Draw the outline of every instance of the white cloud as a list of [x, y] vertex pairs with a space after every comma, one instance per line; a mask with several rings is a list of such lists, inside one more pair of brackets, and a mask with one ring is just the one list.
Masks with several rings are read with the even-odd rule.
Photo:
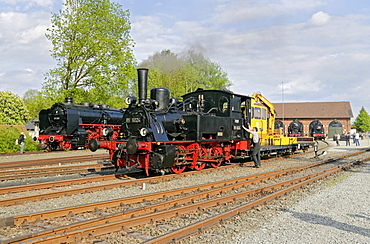
[[[182, 12], [180, 17], [170, 9], [172, 5], [164, 1], [146, 1], [146, 11], [142, 10], [141, 2], [117, 0], [126, 9], [128, 4], [137, 8], [131, 12], [131, 35], [136, 43], [134, 54], [139, 62], [156, 52], [167, 49], [177, 53], [189, 48], [201, 51], [213, 61], [220, 64], [234, 84], [230, 89], [242, 94], [251, 94], [256, 91], [260, 91], [273, 102], [281, 102], [281, 83], [286, 87], [286, 101], [351, 101], [355, 113], [363, 106], [370, 108], [368, 97], [370, 86], [368, 67], [370, 63], [370, 32], [369, 17], [364, 10], [360, 16], [351, 3], [343, 0], [334, 1], [322, 0], [207, 0], [207, 14], [201, 15], [196, 8], [187, 14]], [[46, 27], [50, 26], [50, 8], [54, 5], [61, 5], [61, 1], [49, 0], [0, 0], [9, 4], [0, 12], [0, 81], [1, 89], [21, 80], [25, 82], [13, 88], [32, 86], [41, 86], [43, 75], [49, 68], [54, 67], [48, 51], [52, 47], [44, 35]], [[342, 7], [349, 5], [348, 11]], [[151, 16], [142, 16], [148, 12]], [[190, 1], [189, 6], [195, 3]]]
[[325, 13], [321, 11], [317, 12], [318, 13], [313, 14], [309, 22], [310, 24], [315, 25], [321, 26], [326, 24], [330, 21], [330, 17], [329, 14]]
[[299, 11], [313, 9], [318, 7], [324, 5], [324, 1], [314, 0], [281, 0], [275, 1], [263, 0], [259, 1], [243, 0], [239, 0], [235, 1], [225, 1], [226, 3], [219, 5], [216, 9], [217, 13], [214, 18], [213, 21], [224, 23], [237, 22], [245, 20], [250, 20], [262, 18], [271, 18], [292, 13]]
[[40, 90], [41, 89], [41, 85], [43, 81], [43, 75], [41, 71], [35, 71], [29, 68], [25, 68], [27, 69], [17, 70], [11, 70], [6, 72], [1, 75], [0, 76], [0, 90], [3, 91], [11, 91], [22, 96], [27, 90], [32, 89], [36, 89]]
[[46, 28], [50, 25], [50, 13], [41, 12], [28, 14], [23, 13], [11, 12], [2, 12], [0, 15], [0, 24], [2, 27], [0, 40], [0, 44], [2, 45], [16, 42], [17, 43], [28, 43], [32, 40], [45, 37]]
[[50, 42], [46, 39], [45, 35], [47, 27], [50, 25], [50, 13], [42, 12], [35, 12], [27, 14], [26, 13], [8, 12], [2, 12], [0, 15], [0, 26], [2, 26], [0, 33], [0, 72], [4, 69], [10, 69], [25, 68], [21, 64], [30, 62], [33, 65], [45, 65], [42, 62], [43, 59], [51, 59], [48, 51], [51, 47]]
[[20, 6], [24, 6], [26, 10], [27, 9], [28, 9], [35, 6], [46, 7], [47, 7], [51, 8], [55, 1], [56, 0], [0, 0], [0, 1], [13, 6], [17, 6], [18, 9]]

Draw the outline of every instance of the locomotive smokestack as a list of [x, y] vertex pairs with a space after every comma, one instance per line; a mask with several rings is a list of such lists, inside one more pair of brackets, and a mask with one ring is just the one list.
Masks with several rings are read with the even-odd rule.
[[67, 103], [72, 104], [73, 102], [73, 98], [71, 97], [66, 97], [65, 99], [65, 103]]
[[138, 85], [139, 103], [147, 99], [147, 95], [148, 79], [148, 69], [146, 68], [139, 68], [137, 69], [138, 75]]

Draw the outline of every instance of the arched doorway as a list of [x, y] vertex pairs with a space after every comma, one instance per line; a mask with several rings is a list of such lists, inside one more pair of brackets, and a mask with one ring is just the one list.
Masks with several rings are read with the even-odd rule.
[[342, 124], [338, 121], [336, 120], [334, 120], [330, 122], [328, 126], [328, 137], [331, 138], [336, 134], [342, 135], [343, 133], [343, 128]]

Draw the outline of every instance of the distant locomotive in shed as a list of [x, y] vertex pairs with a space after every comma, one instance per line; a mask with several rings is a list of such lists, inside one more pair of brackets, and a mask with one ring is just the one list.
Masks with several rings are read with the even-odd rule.
[[285, 127], [284, 123], [280, 120], [275, 120], [275, 124], [274, 127], [276, 130], [280, 130], [282, 135], [285, 135]]
[[123, 110], [119, 109], [112, 109], [107, 105], [102, 105], [83, 102], [85, 103], [74, 104], [72, 97], [65, 98], [65, 103], [56, 103], [48, 109], [42, 110], [39, 112], [40, 130], [38, 139], [40, 142], [41, 146], [50, 151], [57, 150], [68, 150], [88, 147], [88, 141], [93, 138], [99, 141], [100, 140], [115, 139], [118, 135], [120, 128], [123, 114]]
[[293, 137], [299, 137], [304, 136], [304, 128], [302, 122], [301, 122], [297, 119], [295, 119], [289, 124], [288, 129], [288, 136]]
[[323, 124], [317, 119], [316, 119], [311, 122], [310, 121], [309, 128], [309, 134], [310, 136], [316, 138], [314, 139], [324, 140], [326, 138], [326, 134], [325, 133]]
[[248, 96], [222, 90], [207, 90], [199, 89], [182, 96], [182, 101], [170, 97], [170, 91], [166, 88], [153, 88], [150, 92], [150, 98], [147, 98], [148, 76], [148, 69], [138, 69], [139, 85], [139, 98], [129, 97], [125, 100], [129, 105], [123, 115], [120, 132], [118, 138], [99, 141], [93, 138], [89, 142], [89, 149], [94, 151], [101, 147], [109, 150], [111, 160], [117, 169], [124, 166], [128, 169], [137, 168], [143, 169], [148, 176], [151, 172], [164, 173], [169, 172], [180, 173], [187, 169], [200, 170], [207, 166], [212, 167], [218, 167], [224, 162], [231, 162], [231, 160], [248, 159], [251, 153], [251, 143], [250, 134], [243, 129], [242, 125], [249, 125], [258, 127], [260, 135], [262, 156], [293, 153], [297, 150], [307, 150], [313, 143], [313, 137], [284, 137], [274, 129], [275, 112], [271, 103], [259, 93]]

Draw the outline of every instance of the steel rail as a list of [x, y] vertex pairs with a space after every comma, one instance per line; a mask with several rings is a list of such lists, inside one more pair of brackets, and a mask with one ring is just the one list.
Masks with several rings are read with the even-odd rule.
[[[218, 170], [217, 168], [210, 168], [199, 171], [195, 171], [185, 172], [181, 174], [174, 174], [155, 177], [131, 180], [127, 180], [127, 174], [121, 174], [102, 176], [95, 177], [91, 177], [88, 179], [77, 179], [68, 181], [54, 182], [45, 183], [12, 187], [0, 188], [0, 194], [12, 193], [21, 191], [30, 190], [43, 189], [50, 188], [58, 186], [65, 186], [75, 184], [82, 184], [99, 181], [104, 181], [119, 179], [126, 179], [123, 184], [122, 182], [98, 186], [82, 188], [72, 190], [46, 193], [35, 195], [22, 197], [18, 197], [7, 199], [0, 200], [0, 206], [5, 206], [19, 204], [23, 203], [27, 201], [34, 201], [48, 199], [63, 196], [68, 196], [73, 194], [77, 194], [87, 192], [110, 189], [118, 187], [126, 187], [132, 185], [140, 185], [143, 183], [150, 183], [154, 181], [167, 180], [179, 177], [185, 177], [190, 175], [206, 173], [209, 171]], [[349, 157], [369, 150], [363, 150], [358, 152], [344, 155], [339, 158]], [[238, 164], [225, 166], [228, 167], [238, 167]], [[329, 161], [334, 159], [328, 159]]]
[[[195, 223], [177, 230], [164, 235], [160, 236], [148, 241], [143, 242], [148, 244], [155, 243], [169, 243], [180, 240], [205, 229], [211, 227], [216, 224], [220, 222], [228, 219], [253, 208], [259, 205], [265, 204], [277, 198], [303, 186], [313, 182], [321, 179], [335, 173], [341, 170], [340, 168], [335, 168], [330, 171], [327, 171], [323, 174], [318, 175], [312, 178], [307, 179], [303, 181], [293, 182], [293, 180], [286, 183], [289, 184], [294, 184], [284, 189], [280, 190], [277, 192], [273, 193], [254, 201], [228, 211], [205, 220], [201, 220]], [[260, 191], [270, 191], [279, 185], [268, 187]], [[234, 200], [237, 200], [241, 198], [235, 197]]]
[[73, 165], [61, 167], [54, 167], [42, 168], [32, 169], [32, 171], [26, 169], [24, 170], [6, 171], [0, 172], [0, 181], [1, 181], [30, 178], [34, 178], [47, 176], [72, 174], [81, 173], [86, 173], [97, 172], [109, 169], [113, 170], [115, 168], [112, 166], [106, 166], [106, 163], [94, 163], [96, 164], [82, 165]]
[[292, 169], [286, 169], [255, 175], [242, 177], [225, 181], [216, 182], [200, 185], [192, 186], [184, 188], [162, 192], [154, 193], [151, 194], [112, 200], [95, 203], [79, 206], [70, 207], [47, 211], [33, 213], [11, 217], [3, 219], [0, 219], [0, 222], [7, 222], [9, 227], [14, 225], [19, 226], [25, 222], [32, 222], [36, 220], [48, 219], [48, 218], [65, 216], [69, 214], [74, 214], [106, 208], [118, 206], [122, 204], [129, 204], [141, 202], [145, 199], [147, 201], [156, 200], [165, 197], [172, 197], [181, 194], [187, 194], [201, 190], [205, 191], [210, 189], [222, 187], [239, 183], [245, 184], [246, 183], [251, 183], [255, 180], [279, 176], [290, 172], [302, 170], [317, 165], [318, 163], [309, 165], [291, 168]]
[[99, 154], [97, 155], [88, 155], [69, 157], [62, 157], [43, 159], [28, 160], [11, 162], [0, 162], [0, 169], [13, 168], [23, 168], [27, 167], [51, 165], [58, 164], [60, 165], [69, 163], [74, 162], [81, 162], [97, 160], [109, 159], [108, 155], [104, 154]]
[[[157, 237], [143, 243], [151, 244], [152, 243], [169, 243], [180, 240], [205, 229], [209, 228], [218, 223], [233, 217], [241, 213], [249, 210], [259, 205], [265, 204], [271, 201], [303, 186], [311, 183], [321, 179], [337, 172], [345, 168], [349, 168], [352, 163], [350, 163], [342, 167], [335, 168], [322, 174], [304, 181], [296, 183], [293, 185], [261, 198], [257, 200], [239, 207], [233, 209], [226, 212], [210, 218], [202, 220], [190, 225], [164, 235]], [[356, 162], [357, 163], [366, 161], [370, 160], [367, 157], [365, 160], [361, 160]]]
[[[94, 225], [98, 225], [104, 223], [117, 221], [122, 219], [145, 214], [149, 212], [158, 211], [171, 207], [178, 205], [186, 204], [190, 202], [198, 201], [201, 199], [208, 198], [215, 195], [219, 194], [223, 191], [227, 191], [238, 188], [244, 186], [248, 184], [252, 184], [257, 181], [262, 181], [272, 177], [276, 177], [286, 173], [290, 170], [295, 171], [300, 170], [304, 168], [308, 168], [306, 165], [301, 167], [296, 167], [291, 169], [281, 170], [270, 174], [261, 174], [261, 177], [256, 178], [244, 182], [240, 179], [229, 180], [229, 182], [219, 182], [220, 189], [213, 189], [210, 185], [212, 184], [207, 184], [211, 190], [186, 197], [181, 198], [180, 200], [176, 200], [168, 201], [164, 203], [152, 205], [138, 210], [134, 210], [123, 213], [114, 214], [103, 218], [98, 218], [90, 221], [86, 221], [62, 227], [56, 228], [52, 230], [42, 232], [42, 234], [35, 235], [30, 235], [32, 238], [53, 234], [63, 233], [75, 229], [86, 228]], [[270, 189], [264, 188], [263, 192], [264, 191], [268, 191], [274, 188], [274, 186]], [[194, 187], [189, 187], [189, 190], [193, 191]], [[254, 194], [256, 193], [253, 189], [250, 194]], [[167, 192], [163, 192], [159, 195], [166, 193], [166, 196], [171, 194], [167, 194]], [[187, 191], [187, 188], [179, 190], [182, 191]], [[125, 199], [121, 199], [121, 203], [123, 203]], [[319, 173], [315, 173], [311, 177], [316, 175]], [[307, 178], [305, 177], [300, 177], [303, 179]], [[24, 236], [22, 240], [26, 240]], [[204, 188], [198, 185], [202, 189]], [[248, 193], [244, 193], [244, 196]], [[144, 198], [141, 196], [141, 200]], [[311, 165], [318, 164], [316, 163]], [[17, 239], [18, 241], [21, 239]]]
[[[94, 177], [89, 178], [88, 182], [82, 179], [72, 180], [71, 179], [71, 184], [68, 184], [69, 181], [61, 181], [61, 183], [60, 184], [55, 182], [53, 183], [31, 184], [33, 185], [18, 186], [2, 188], [0, 188], [0, 196], [1, 194], [21, 192], [30, 190], [34, 190], [43, 189], [59, 186], [65, 186], [69, 185], [78, 184], [89, 183], [90, 181], [94, 182], [96, 181], [105, 180], [106, 179], [103, 177], [108, 177], [106, 180], [111, 180], [111, 176], [106, 176], [101, 177], [97, 176], [99, 177], [95, 179]], [[242, 163], [235, 163], [226, 165], [220, 169], [236, 167], [250, 165], [254, 163], [252, 162], [246, 162]], [[175, 175], [169, 176], [174, 178], [179, 177], [201, 173], [201, 172], [197, 171], [193, 171], [191, 172], [183, 172], [183, 173], [179, 175]], [[127, 174], [115, 174], [116, 178], [127, 178]], [[202, 172], [213, 171], [213, 170], [217, 170], [219, 169], [210, 168], [208, 169], [203, 169]], [[263, 162], [275, 160], [278, 158], [272, 158], [270, 159], [263, 160]], [[299, 156], [299, 155], [307, 153], [308, 152], [292, 155], [290, 155], [290, 157]]]
[[[258, 194], [265, 192], [269, 192], [278, 189], [287, 185], [289, 190], [281, 190], [279, 195], [284, 194], [296, 188], [290, 185], [297, 184], [300, 186], [312, 181], [309, 176], [304, 176], [296, 179], [244, 192], [238, 193], [233, 195], [196, 203], [186, 206], [179, 207], [167, 210], [163, 212], [156, 212], [137, 217], [133, 216], [128, 219], [124, 219], [117, 221], [105, 223], [104, 225], [99, 225], [51, 235], [29, 240], [25, 240], [17, 243], [51, 243], [78, 242], [83, 240], [85, 238], [94, 237], [138, 226], [157, 222], [167, 218], [171, 218], [187, 214], [193, 212], [199, 211], [199, 209], [205, 209], [246, 198], [246, 196]], [[200, 226], [192, 227], [195, 225], [190, 225], [190, 231], [185, 227], [180, 230], [176, 231], [175, 237], [179, 232], [182, 238], [191, 234], [196, 230], [197, 232], [201, 228], [205, 228], [212, 225], [207, 221], [200, 221]], [[317, 173], [310, 175], [316, 180], [341, 170], [340, 168], [336, 167], [320, 175]], [[261, 198], [253, 203], [247, 204], [248, 208], [264, 203], [272, 199], [272, 193], [269, 196]], [[168, 238], [161, 236], [154, 239], [152, 243], [166, 243], [158, 238]], [[169, 241], [178, 240], [170, 234], [167, 235], [171, 235], [168, 239]], [[231, 211], [233, 216], [239, 212]], [[216, 219], [216, 223], [220, 218], [215, 217], [210, 219]], [[12, 243], [12, 240], [9, 240], [4, 243]], [[211, 221], [212, 224], [215, 221]]]
[[[0, 206], [7, 206], [12, 205], [21, 204], [28, 201], [33, 201], [42, 200], [64, 196], [83, 193], [96, 191], [101, 190], [106, 190], [121, 187], [125, 187], [133, 185], [140, 185], [143, 183], [150, 183], [154, 181], [172, 179], [178, 177], [183, 177], [190, 174], [199, 174], [208, 170], [215, 170], [212, 168], [200, 171], [195, 171], [187, 172], [180, 174], [159, 176], [159, 177], [136, 179], [132, 179], [126, 178], [126, 181], [95, 186], [81, 187], [77, 189], [59, 190], [61, 191], [47, 193], [43, 193], [35, 195], [17, 197], [13, 198], [4, 199], [0, 200]], [[73, 182], [75, 184], [80, 184], [105, 180], [113, 180], [117, 179], [117, 175], [110, 175], [106, 176], [95, 177], [88, 179], [79, 179], [68, 181], [61, 182], [61, 184], [57, 184], [60, 182], [43, 183], [34, 185], [23, 186], [19, 186], [15, 188], [25, 190], [26, 188], [31, 189], [40, 189], [42, 185], [45, 188], [49, 188], [58, 186], [62, 185], [63, 186], [73, 184], [69, 182]], [[11, 193], [16, 190], [13, 186], [12, 189], [6, 188], [0, 189], [0, 193]], [[324, 162], [333, 160], [329, 159], [322, 162], [314, 163], [314, 165], [323, 163]]]

